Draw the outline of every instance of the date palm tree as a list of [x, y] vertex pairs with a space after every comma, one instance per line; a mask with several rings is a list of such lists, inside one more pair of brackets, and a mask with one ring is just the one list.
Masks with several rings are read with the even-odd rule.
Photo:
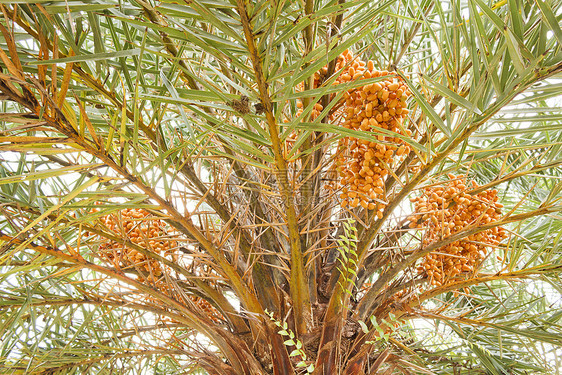
[[561, 373], [562, 167], [561, 83], [562, 61], [562, 3], [558, 0], [448, 1], [242, 0], [116, 1], [74, 0], [62, 2], [0, 1], [0, 97], [0, 374], [29, 374], [557, 374]]

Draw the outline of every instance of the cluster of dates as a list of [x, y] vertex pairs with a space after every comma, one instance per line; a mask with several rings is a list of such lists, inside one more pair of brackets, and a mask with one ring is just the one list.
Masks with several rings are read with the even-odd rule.
[[341, 190], [341, 206], [354, 208], [360, 205], [365, 209], [376, 210], [380, 218], [386, 205], [385, 178], [396, 163], [403, 159], [411, 150], [404, 140], [411, 137], [411, 132], [402, 126], [403, 121], [409, 111], [406, 107], [408, 98], [411, 94], [400, 77], [393, 73], [375, 70], [374, 65], [370, 60], [366, 62], [352, 56], [347, 50], [338, 60], [338, 66], [345, 67], [339, 79], [343, 83], [371, 78], [381, 78], [376, 82], [367, 84], [350, 90], [344, 93], [345, 102], [343, 106], [344, 118], [343, 127], [366, 133], [364, 137], [346, 137], [340, 140], [336, 162], [339, 186]]
[[[500, 219], [502, 204], [498, 202], [497, 189], [485, 191], [475, 194], [469, 194], [465, 177], [449, 175], [449, 181], [441, 185], [435, 185], [424, 189], [422, 195], [411, 199], [414, 204], [414, 214], [409, 217], [410, 227], [424, 229], [423, 244], [427, 245], [441, 240], [467, 228], [489, 223]], [[423, 258], [418, 268], [418, 273], [428, 277], [432, 285], [441, 285], [450, 279], [464, 272], [473, 272], [485, 258], [489, 247], [494, 247], [507, 237], [505, 230], [501, 227], [495, 227], [478, 233], [472, 234], [458, 241], [453, 242], [436, 250]], [[478, 187], [477, 183], [472, 180], [471, 184], [473, 189]]]

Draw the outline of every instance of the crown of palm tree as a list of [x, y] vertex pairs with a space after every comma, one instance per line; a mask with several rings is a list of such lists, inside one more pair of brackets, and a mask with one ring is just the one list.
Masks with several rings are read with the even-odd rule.
[[560, 95], [562, 63], [562, 5], [559, 0], [449, 1], [272, 1], [217, 0], [104, 2], [80, 0], [63, 2], [0, 2], [0, 113], [0, 373], [7, 374], [431, 374], [558, 374], [561, 340], [562, 116]]

